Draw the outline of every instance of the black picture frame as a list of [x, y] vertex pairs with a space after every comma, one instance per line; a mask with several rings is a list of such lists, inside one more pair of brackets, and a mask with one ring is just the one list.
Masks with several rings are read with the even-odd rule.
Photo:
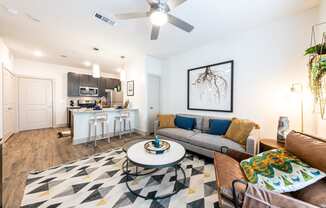
[[134, 80], [130, 80], [132, 81], [127, 81], [127, 96], [134, 96]]
[[[234, 60], [230, 60], [228, 61], [222, 62], [204, 66], [188, 69], [187, 74], [187, 109], [189, 110], [206, 111], [219, 112], [223, 112], [232, 113], [233, 111], [233, 100], [234, 92], [233, 94], [234, 86]], [[190, 82], [190, 73], [195, 70], [203, 69], [208, 67], [212, 67], [220, 65], [224, 65], [222, 64], [231, 64], [231, 81], [230, 79], [231, 88], [230, 97], [231, 95], [229, 110], [217, 109], [209, 109], [195, 108], [191, 108], [190, 105]]]

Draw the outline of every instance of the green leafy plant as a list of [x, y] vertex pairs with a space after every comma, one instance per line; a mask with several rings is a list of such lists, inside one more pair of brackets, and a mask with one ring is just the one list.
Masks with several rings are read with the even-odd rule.
[[326, 54], [326, 43], [322, 44], [318, 44], [309, 48], [305, 50], [305, 55], [319, 54], [318, 55]]

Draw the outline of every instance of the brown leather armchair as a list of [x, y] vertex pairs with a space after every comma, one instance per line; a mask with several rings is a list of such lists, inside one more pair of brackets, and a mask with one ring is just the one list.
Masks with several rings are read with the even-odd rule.
[[[240, 166], [241, 161], [252, 156], [252, 155], [225, 148], [223, 148], [221, 153], [216, 152], [214, 155], [214, 161], [216, 176], [216, 180], [219, 198], [219, 204], [221, 208], [245, 207], [268, 207], [272, 205], [276, 207], [326, 207], [326, 178], [320, 181], [296, 192], [283, 194], [262, 190], [251, 186], [248, 189], [248, 184]], [[311, 166], [326, 172], [326, 159], [325, 155], [326, 151], [326, 140], [321, 139], [311, 136], [292, 131], [287, 137], [286, 142], [285, 149], [292, 153]], [[252, 193], [258, 194], [256, 197], [251, 198]]]

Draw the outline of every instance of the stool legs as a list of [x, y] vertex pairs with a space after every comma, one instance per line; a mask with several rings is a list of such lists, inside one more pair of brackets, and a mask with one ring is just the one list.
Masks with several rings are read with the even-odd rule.
[[95, 132], [94, 145], [96, 147], [97, 133], [97, 125], [93, 125], [95, 126]]
[[116, 120], [114, 120], [114, 129], [113, 136], [116, 136]]
[[122, 126], [123, 120], [120, 119], [120, 120], [119, 124], [120, 122], [119, 129], [120, 127], [119, 135], [120, 140], [122, 136], [122, 130], [123, 124]]
[[129, 134], [131, 137], [132, 132], [131, 127], [131, 120], [128, 120], [129, 126]]
[[88, 136], [88, 140], [87, 144], [91, 142], [91, 134], [92, 124], [89, 124], [89, 130], [88, 134], [89, 132]]

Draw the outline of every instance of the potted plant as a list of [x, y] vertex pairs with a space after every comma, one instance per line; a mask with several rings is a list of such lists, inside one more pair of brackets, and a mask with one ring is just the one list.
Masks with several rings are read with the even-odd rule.
[[325, 43], [326, 34], [324, 34], [322, 43], [320, 44], [315, 45], [309, 48], [305, 51], [305, 55], [309, 55], [310, 57], [308, 66], [309, 68], [309, 75], [310, 87], [314, 96], [316, 103], [320, 103], [320, 109], [322, 118], [324, 119], [325, 112], [326, 98], [326, 41]]

